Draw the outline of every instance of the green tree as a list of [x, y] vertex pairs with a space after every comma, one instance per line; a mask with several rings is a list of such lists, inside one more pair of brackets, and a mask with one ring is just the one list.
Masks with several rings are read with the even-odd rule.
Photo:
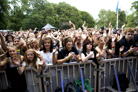
[[33, 30], [36, 26], [39, 30], [40, 29], [46, 24], [49, 23], [57, 28], [59, 28], [60, 24], [64, 24], [70, 22], [68, 21], [72, 21], [76, 26], [76, 28], [81, 27], [84, 21], [86, 21], [88, 27], [93, 27], [94, 23], [95, 23], [93, 17], [89, 14], [86, 12], [80, 11], [76, 8], [64, 2], [58, 3], [60, 4], [55, 4], [47, 2], [47, 0], [9, 0], [9, 3], [8, 3], [11, 7], [6, 15], [7, 23], [6, 27], [10, 29], [19, 30], [21, 26], [23, 29], [24, 30], [32, 28]]
[[[113, 27], [116, 28], [116, 27], [117, 13], [113, 11], [109, 10], [106, 10], [102, 9], [99, 14], [98, 13], [99, 19], [98, 18], [97, 22], [98, 27], [103, 27], [104, 26], [108, 27], [109, 23], [110, 22], [111, 22]], [[126, 14], [124, 10], [123, 12], [120, 8], [118, 11], [119, 11], [118, 14], [118, 27], [120, 28], [125, 21], [126, 23]]]
[[82, 18], [80, 18], [84, 21], [86, 21], [86, 25], [89, 27], [94, 27], [95, 23], [94, 18], [88, 13], [84, 11], [80, 11], [81, 13]]
[[8, 2], [8, 0], [0, 0], [0, 29], [6, 29], [7, 22], [6, 15], [8, 12], [9, 7]]
[[103, 9], [99, 11], [101, 12], [98, 14], [99, 18], [97, 23], [98, 27], [103, 27], [104, 26], [108, 27], [109, 22], [112, 22], [112, 26], [115, 27], [116, 25], [116, 13], [110, 10], [108, 10], [108, 11]]
[[127, 19], [127, 22], [126, 27], [133, 27], [133, 28], [137, 26], [135, 18], [135, 13], [131, 13], [133, 14], [128, 15], [126, 19]]
[[127, 22], [126, 17], [126, 12], [121, 10], [120, 8], [118, 11], [118, 27], [121, 28], [124, 22], [125, 24]]
[[127, 27], [133, 27], [138, 26], [138, 0], [137, 0], [132, 3], [131, 10], [133, 10], [133, 13], [127, 16]]

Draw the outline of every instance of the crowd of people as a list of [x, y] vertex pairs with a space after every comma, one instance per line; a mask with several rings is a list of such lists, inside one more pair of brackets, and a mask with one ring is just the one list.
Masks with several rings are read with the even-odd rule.
[[37, 69], [39, 75], [41, 72], [41, 70], [50, 65], [59, 65], [65, 63], [76, 62], [76, 63], [80, 62], [84, 63], [90, 60], [98, 65], [102, 65], [104, 59], [116, 58], [118, 57], [137, 56], [138, 54], [138, 27], [135, 28], [135, 30], [132, 28], [125, 28], [125, 24], [123, 24], [122, 28], [118, 29], [113, 29], [111, 23], [109, 23], [109, 27], [107, 28], [103, 28], [99, 29], [95, 28], [87, 28], [87, 26], [85, 26], [86, 22], [82, 25], [82, 28], [76, 29], [74, 24], [70, 21], [69, 21], [71, 28], [66, 30], [62, 30], [44, 29], [44, 28], [40, 31], [36, 30], [38, 29], [26, 31], [21, 30], [19, 31], [14, 31], [3, 33], [5, 32], [0, 32], [0, 40], [1, 38], [0, 45], [0, 64], [1, 70], [5, 69], [10, 77], [9, 78], [11, 85], [14, 91], [17, 87], [19, 92], [19, 90], [24, 89], [23, 92], [26, 88], [25, 86], [21, 86], [26, 82], [24, 81], [19, 82], [21, 83], [15, 83], [15, 81], [19, 81], [21, 76], [22, 80], [23, 80], [25, 67], [33, 67]]

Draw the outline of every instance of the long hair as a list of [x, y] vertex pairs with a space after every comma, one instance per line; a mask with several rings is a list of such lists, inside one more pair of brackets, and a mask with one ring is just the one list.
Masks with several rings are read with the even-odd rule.
[[87, 46], [89, 44], [91, 44], [92, 46], [91, 51], [95, 50], [93, 49], [93, 41], [90, 41], [88, 38], [88, 36], [83, 42], [83, 51], [81, 52], [86, 53], [87, 51], [86, 45]]
[[53, 42], [51, 38], [49, 37], [45, 37], [43, 40], [43, 49], [45, 53], [46, 51], [46, 49], [44, 45], [45, 40], [50, 40], [50, 52], [54, 51], [53, 50]]
[[[24, 56], [24, 60], [26, 63], [28, 67], [30, 63], [33, 63], [33, 67], [37, 66], [36, 65], [37, 59], [37, 55], [33, 49], [29, 49], [25, 52]], [[32, 61], [34, 62], [30, 62], [30, 60], [28, 60], [27, 56], [28, 52], [33, 52], [34, 55], [34, 59]]]
[[29, 45], [30, 43], [30, 48], [32, 48], [31, 45], [31, 43], [36, 42], [36, 48], [34, 49], [39, 49], [39, 43], [37, 39], [35, 38], [33, 38], [31, 39]]

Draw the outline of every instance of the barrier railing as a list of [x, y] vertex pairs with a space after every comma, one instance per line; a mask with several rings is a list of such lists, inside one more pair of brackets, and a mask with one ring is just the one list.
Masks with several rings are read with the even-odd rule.
[[40, 77], [36, 77], [38, 76], [37, 71], [35, 68], [31, 68], [27, 67], [24, 72], [26, 79], [27, 86], [27, 90], [30, 92], [42, 92], [42, 88], [41, 79]]
[[[61, 65], [50, 65], [44, 69], [43, 70], [40, 76], [37, 74], [37, 70], [33, 68], [26, 68], [24, 72], [26, 77], [27, 84], [27, 88], [29, 92], [55, 92], [55, 90], [59, 87], [61, 87], [62, 91], [63, 92], [65, 88], [68, 83], [73, 82], [80, 79], [82, 82], [82, 88], [83, 92], [85, 90], [84, 83], [83, 84], [84, 79], [88, 79], [93, 92], [113, 92], [118, 91], [110, 87], [113, 85], [113, 81], [116, 74], [116, 81], [117, 79], [117, 74], [120, 73], [125, 73], [130, 83], [132, 82], [134, 86], [132, 91], [136, 91], [137, 87], [136, 83], [138, 83], [138, 59], [135, 57], [129, 57], [127, 58], [121, 58], [105, 59], [103, 64], [97, 68], [97, 66], [94, 62], [90, 61], [89, 61], [85, 63], [78, 62], [80, 63], [75, 62], [69, 63], [65, 63]], [[8, 84], [5, 73], [4, 71], [0, 71], [0, 90], [4, 89], [8, 87]], [[119, 84], [118, 87], [119, 89]]]
[[[58, 65], [54, 65], [54, 66], [52, 65], [48, 67], [48, 68], [43, 71], [43, 75], [47, 75], [48, 76], [44, 76], [44, 84], [43, 82], [44, 86], [44, 92], [54, 92], [57, 87], [62, 87], [62, 92], [64, 92], [63, 90], [66, 85], [70, 82], [74, 82], [76, 80], [81, 79], [81, 77], [86, 78], [84, 79], [89, 79], [90, 84], [92, 89], [92, 91], [96, 92], [96, 82], [97, 78], [95, 69], [97, 68], [97, 65], [91, 61], [88, 62], [83, 64], [84, 63], [76, 63], [78, 62], [73, 63]], [[63, 85], [62, 83], [63, 80]], [[81, 75], [82, 73], [82, 77]]]
[[[98, 90], [99, 88], [98, 92], [103, 92], [114, 91], [118, 91], [116, 90], [111, 87], [113, 84], [114, 77], [116, 76], [115, 74], [115, 70], [114, 72], [115, 68], [118, 75], [118, 73], [122, 74], [120, 73], [125, 73], [130, 83], [134, 81], [133, 80], [130, 68], [129, 69], [129, 64], [131, 64], [132, 72], [134, 75], [135, 82], [137, 82], [138, 80], [138, 71], [137, 73], [138, 67], [138, 61], [136, 57], [130, 57], [126, 58], [119, 58], [109, 59], [105, 59], [103, 65], [98, 68], [100, 68], [99, 75], [99, 86]], [[136, 88], [132, 90], [132, 91], [136, 91]], [[133, 84], [135, 85], [134, 82]]]

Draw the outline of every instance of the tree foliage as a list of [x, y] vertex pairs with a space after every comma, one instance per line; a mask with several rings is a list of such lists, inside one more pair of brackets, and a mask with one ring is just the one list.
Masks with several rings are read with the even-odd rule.
[[[110, 22], [111, 22], [113, 27], [116, 28], [117, 14], [116, 12], [109, 10], [105, 10], [103, 9], [99, 12], [98, 17], [99, 15], [99, 20], [97, 22], [98, 27], [104, 27], [102, 26], [108, 27], [109, 23]], [[118, 26], [119, 28], [124, 24], [122, 23], [126, 22], [126, 14], [124, 10], [123, 12], [120, 8], [118, 11]]]
[[127, 16], [127, 27], [134, 27], [138, 26], [138, 0], [137, 0], [133, 2], [131, 7], [132, 8], [130, 9], [135, 11], [131, 14]]
[[5, 17], [8, 12], [9, 7], [8, 2], [8, 0], [0, 0], [0, 29], [5, 29], [7, 24], [7, 20], [6, 17]]
[[[90, 14], [86, 12], [80, 11], [76, 8], [70, 5], [65, 3], [66, 2], [61, 2], [58, 4], [56, 4], [50, 3], [45, 0], [8, 0], [9, 2], [10, 3], [6, 3], [11, 6], [7, 15], [6, 18], [8, 21], [6, 26], [2, 26], [6, 29], [6, 28], [10, 29], [19, 30], [21, 26], [24, 30], [32, 28], [33, 30], [36, 26], [39, 30], [40, 29], [45, 25], [48, 23], [49, 23], [57, 28], [59, 28], [61, 24], [65, 24], [70, 21], [72, 21], [76, 26], [76, 28], [81, 27], [84, 21], [86, 21], [88, 26], [89, 27], [93, 27], [93, 26], [95, 22], [93, 18]], [[5, 0], [1, 0], [3, 1]]]

